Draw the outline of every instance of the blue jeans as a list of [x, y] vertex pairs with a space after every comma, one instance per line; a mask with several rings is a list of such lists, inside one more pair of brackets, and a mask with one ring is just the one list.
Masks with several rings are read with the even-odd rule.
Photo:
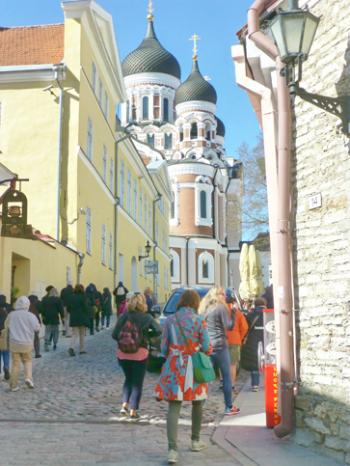
[[101, 321], [101, 325], [104, 326], [106, 321], [106, 326], [109, 327], [110, 325], [110, 316], [111, 318], [110, 314], [104, 314], [102, 313]]
[[126, 360], [122, 359], [118, 359], [119, 364], [124, 372], [125, 377], [125, 381], [123, 387], [123, 403], [130, 403], [130, 409], [136, 410], [139, 409], [139, 405], [142, 394], [143, 383], [146, 371], [146, 360], [142, 361]]
[[1, 358], [3, 362], [3, 369], [5, 369], [9, 370], [10, 362], [10, 352], [7, 350], [1, 350], [0, 353], [0, 372], [1, 370]]
[[259, 386], [260, 380], [260, 375], [259, 371], [251, 371], [251, 386]]
[[58, 341], [59, 335], [59, 325], [46, 325], [45, 328], [45, 348], [49, 348], [52, 339], [54, 347], [56, 347]]
[[225, 410], [228, 410], [232, 408], [232, 383], [230, 367], [230, 357], [228, 348], [225, 348], [218, 352], [213, 352], [210, 357], [214, 367], [217, 366], [220, 370], [223, 380], [223, 386], [225, 406]]

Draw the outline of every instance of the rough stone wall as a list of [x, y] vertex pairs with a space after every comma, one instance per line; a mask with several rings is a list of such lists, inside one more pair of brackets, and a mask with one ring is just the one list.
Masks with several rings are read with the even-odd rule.
[[[297, 355], [300, 371], [301, 385], [296, 404], [297, 428], [296, 439], [299, 443], [316, 448], [337, 459], [343, 464], [350, 464], [350, 206], [350, 139], [340, 131], [340, 119], [296, 97], [295, 152], [293, 160], [294, 246], [296, 317], [299, 336]], [[343, 94], [350, 94], [350, 2], [342, 0], [311, 0], [310, 11], [321, 18], [309, 60], [304, 64], [302, 86], [310, 92], [333, 97]]]

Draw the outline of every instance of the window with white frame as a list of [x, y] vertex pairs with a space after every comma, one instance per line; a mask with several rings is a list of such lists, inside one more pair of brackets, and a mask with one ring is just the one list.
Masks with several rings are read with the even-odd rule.
[[124, 206], [124, 201], [125, 183], [125, 166], [124, 161], [121, 162], [120, 171], [120, 175], [119, 192], [119, 196], [121, 205]]
[[94, 92], [96, 92], [96, 83], [97, 73], [96, 66], [94, 62], [92, 62], [91, 79], [91, 85]]
[[102, 172], [103, 180], [106, 184], [107, 178], [107, 158], [108, 160], [107, 153], [107, 149], [105, 145], [103, 145], [102, 165]]
[[131, 212], [131, 173], [132, 172], [128, 171], [127, 178], [127, 186], [126, 203], [126, 208], [129, 213]]
[[201, 283], [213, 283], [214, 281], [214, 272], [215, 266], [214, 259], [213, 255], [206, 251], [205, 251], [198, 256], [198, 262], [197, 266], [198, 274], [198, 282]]
[[160, 120], [160, 96], [158, 95], [154, 95], [153, 98], [153, 115], [154, 119]]
[[167, 122], [169, 121], [169, 100], [168, 98], [164, 98], [163, 101], [163, 120]]
[[107, 119], [108, 119], [109, 113], [109, 100], [108, 95], [106, 89], [104, 92], [104, 106], [103, 111], [106, 118]]
[[106, 226], [107, 225], [103, 224], [101, 230], [101, 261], [103, 265], [106, 265]]
[[190, 139], [197, 139], [198, 137], [198, 126], [196, 122], [195, 122], [191, 124], [190, 135]]
[[149, 118], [149, 98], [148, 96], [144, 96], [142, 99], [142, 119], [144, 120], [148, 120]]
[[152, 204], [150, 201], [149, 206], [149, 208], [148, 215], [149, 220], [148, 231], [150, 235], [152, 232], [153, 217], [152, 214]]
[[205, 190], [201, 190], [200, 193], [200, 217], [203, 219], [207, 219], [207, 193]]
[[86, 252], [89, 254], [91, 254], [92, 250], [92, 240], [91, 242], [92, 236], [92, 225], [91, 210], [88, 206], [86, 209], [86, 223], [85, 227], [86, 233]]
[[172, 184], [172, 196], [171, 205], [170, 220], [170, 224], [171, 226], [175, 226], [179, 224], [179, 187], [177, 183]]
[[141, 189], [140, 188], [139, 197], [139, 221], [140, 225], [142, 225], [143, 217], [143, 194]]
[[113, 268], [113, 235], [111, 231], [109, 234], [109, 268], [111, 271]]
[[172, 149], [172, 133], [166, 133], [164, 136], [164, 149], [168, 149], [166, 150]]
[[145, 194], [144, 201], [144, 219], [143, 224], [146, 231], [148, 230], [147, 212], [148, 206], [147, 197]]
[[87, 131], [87, 150], [86, 154], [88, 159], [91, 161], [92, 161], [93, 157], [93, 124], [91, 118], [88, 118]]
[[170, 268], [171, 278], [173, 282], [180, 282], [180, 258], [178, 253], [174, 250], [170, 250], [170, 254], [171, 258]]
[[212, 196], [213, 186], [210, 180], [205, 177], [199, 177], [196, 179], [195, 190], [195, 225], [200, 226], [212, 226], [212, 217], [211, 213], [212, 205]]
[[113, 189], [114, 173], [114, 162], [113, 158], [110, 158], [109, 173], [109, 188], [113, 193]]
[[137, 181], [138, 180], [134, 179], [133, 186], [134, 199], [133, 204], [133, 216], [135, 220], [137, 217], [137, 204], [138, 200], [137, 191]]
[[211, 124], [208, 122], [206, 122], [205, 127], [205, 138], [208, 142], [209, 141], [211, 140]]
[[151, 133], [147, 134], [147, 142], [150, 146], [154, 148], [155, 144], [155, 138], [154, 134], [149, 134]]

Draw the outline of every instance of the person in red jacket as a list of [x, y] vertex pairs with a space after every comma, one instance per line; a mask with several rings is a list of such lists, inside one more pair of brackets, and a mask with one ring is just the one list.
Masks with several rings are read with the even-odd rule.
[[233, 329], [226, 332], [230, 355], [231, 367], [232, 389], [235, 390], [235, 386], [237, 374], [237, 369], [240, 359], [240, 354], [242, 342], [244, 338], [248, 331], [248, 324], [246, 319], [244, 315], [240, 310], [235, 297], [231, 289], [226, 289], [226, 302], [228, 306], [230, 314], [235, 313], [235, 324]]

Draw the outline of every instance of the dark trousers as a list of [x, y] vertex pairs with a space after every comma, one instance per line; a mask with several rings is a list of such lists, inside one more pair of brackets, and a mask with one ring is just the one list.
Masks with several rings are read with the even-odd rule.
[[106, 322], [106, 324], [107, 329], [110, 325], [110, 316], [111, 318], [110, 314], [104, 314], [102, 313], [101, 321], [101, 325], [104, 326]]
[[40, 354], [40, 342], [39, 331], [36, 331], [34, 335], [34, 346], [35, 356], [41, 355]]
[[123, 403], [129, 403], [131, 409], [135, 410], [139, 409], [139, 405], [142, 394], [143, 383], [146, 371], [146, 360], [138, 361], [118, 359], [120, 365], [124, 373], [125, 377], [123, 388]]
[[95, 327], [97, 331], [99, 330], [100, 318], [100, 312], [96, 312], [95, 315]]
[[91, 335], [95, 334], [94, 333], [94, 317], [92, 316], [93, 317], [89, 317], [89, 324], [88, 326], [90, 334]]

